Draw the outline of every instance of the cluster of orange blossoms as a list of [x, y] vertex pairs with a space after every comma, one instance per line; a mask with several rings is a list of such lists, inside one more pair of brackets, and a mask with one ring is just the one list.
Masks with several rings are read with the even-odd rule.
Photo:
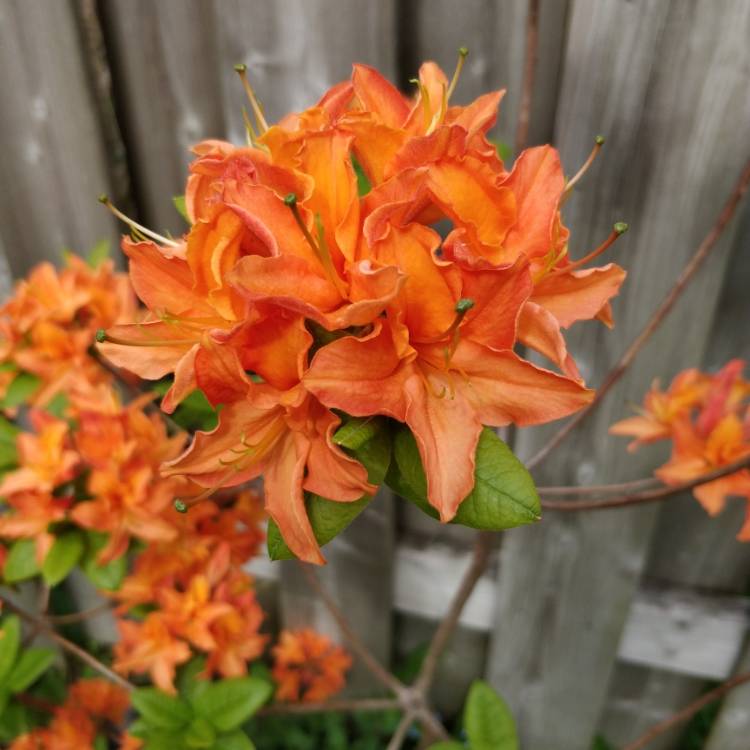
[[178, 530], [174, 539], [150, 544], [136, 559], [134, 569], [114, 595], [122, 612], [145, 605], [150, 609], [142, 620], [119, 619], [121, 640], [115, 646], [115, 669], [122, 672], [149, 672], [155, 685], [167, 692], [174, 693], [175, 667], [191, 659], [194, 650], [207, 654], [205, 676], [237, 677], [246, 673], [246, 663], [262, 656], [268, 637], [258, 634], [264, 615], [255, 597], [252, 578], [240, 567], [255, 555], [264, 536], [259, 527], [262, 516], [260, 502], [254, 493], [244, 490], [230, 506], [221, 509], [211, 501], [203, 502], [188, 514], [178, 516]]
[[[622, 420], [610, 428], [610, 433], [635, 437], [628, 447], [632, 451], [642, 445], [662, 440], [672, 440], [672, 453], [668, 462], [655, 471], [656, 476], [667, 484], [679, 484], [699, 477], [750, 455], [750, 382], [742, 377], [745, 362], [734, 359], [713, 376], [691, 368], [677, 375], [666, 391], [662, 391], [656, 381], [646, 396], [640, 415]], [[714, 515], [723, 510], [728, 496], [745, 497], [748, 501], [747, 517], [737, 537], [740, 541], [750, 541], [750, 470], [744, 469], [693, 488], [693, 494], [710, 515]]]
[[[573, 263], [568, 255], [568, 233], [558, 211], [567, 186], [557, 152], [549, 146], [524, 150], [508, 173], [485, 134], [494, 125], [502, 92], [486, 94], [467, 106], [449, 106], [458, 75], [450, 82], [434, 63], [422, 65], [416, 98], [408, 99], [370, 67], [357, 64], [351, 80], [331, 88], [315, 106], [268, 127], [248, 85], [259, 132], [246, 148], [212, 140], [197, 145], [185, 196], [191, 229], [180, 240], [124, 241], [133, 287], [150, 312], [136, 324], [112, 326], [102, 336], [101, 352], [115, 364], [150, 379], [174, 374], [174, 382], [161, 407], [169, 411], [197, 386], [222, 410], [216, 431], [198, 434], [186, 453], [166, 465], [167, 475], [183, 475], [208, 488], [234, 485], [264, 475], [266, 508], [292, 551], [305, 562], [324, 562], [305, 510], [304, 490], [344, 503], [374, 492], [364, 468], [331, 441], [342, 412], [355, 416], [384, 415], [407, 424], [414, 434], [426, 472], [429, 501], [447, 523], [474, 485], [474, 456], [482, 425], [536, 425], [574, 413], [592, 400], [566, 347], [562, 331], [578, 321], [597, 318], [611, 325], [610, 302], [626, 276], [620, 266], [581, 267], [609, 245], [621, 228], [600, 249]], [[540, 352], [557, 371], [536, 366], [513, 352], [518, 344]], [[360, 196], [354, 160], [366, 175], [370, 190]]]
[[309, 629], [303, 629], [298, 631], [283, 631], [276, 646], [272, 649], [274, 658], [273, 676], [277, 686], [275, 697], [279, 701], [304, 702], [322, 701], [341, 690], [344, 685], [344, 675], [351, 665], [351, 658], [344, 649], [334, 644], [327, 638]]
[[[120, 726], [130, 705], [130, 701], [127, 691], [103, 679], [83, 679], [70, 686], [67, 699], [61, 706], [54, 708], [51, 722], [47, 727], [36, 729], [15, 739], [8, 750], [94, 750], [94, 742], [100, 734], [106, 734]], [[119, 746], [123, 750], [135, 750], [141, 744], [126, 735]]]

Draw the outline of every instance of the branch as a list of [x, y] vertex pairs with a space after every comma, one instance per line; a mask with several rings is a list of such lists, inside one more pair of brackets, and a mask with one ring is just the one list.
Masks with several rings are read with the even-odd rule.
[[515, 142], [515, 152], [516, 158], [525, 147], [528, 139], [532, 99], [536, 72], [539, 29], [539, 0], [529, 0], [528, 4], [524, 66], [522, 88]]
[[637, 490], [657, 483], [659, 480], [653, 477], [650, 477], [626, 482], [607, 484], [579, 486], [537, 486], [537, 491], [541, 496], [562, 495], [576, 495], [605, 494], [613, 492], [627, 492], [633, 490]]
[[438, 627], [431, 641], [418, 676], [414, 684], [414, 689], [423, 697], [427, 695], [434, 678], [439, 660], [457, 626], [461, 612], [473, 591], [479, 579], [486, 569], [492, 545], [492, 533], [484, 531], [480, 531], [477, 536], [471, 563], [464, 576], [451, 604], [449, 611]]
[[382, 666], [353, 630], [336, 603], [328, 592], [321, 584], [317, 576], [308, 565], [301, 564], [300, 569], [311, 587], [315, 590], [338, 625], [342, 633], [352, 648], [373, 675], [377, 679], [401, 698], [409, 689], [399, 680]]
[[687, 721], [706, 706], [718, 700], [733, 689], [750, 681], [750, 672], [735, 676], [713, 690], [705, 694], [672, 716], [650, 728], [647, 732], [633, 742], [624, 747], [623, 750], [640, 750], [648, 745], [652, 740], [676, 726]]
[[561, 500], [542, 500], [541, 505], [544, 510], [560, 511], [579, 511], [608, 509], [643, 504], [658, 501], [708, 483], [750, 467], [750, 455], [744, 458], [688, 481], [673, 485], [631, 494], [627, 494], [603, 499]]
[[79, 623], [102, 615], [110, 612], [113, 608], [113, 603], [108, 601], [89, 609], [65, 615], [47, 615], [46, 620], [53, 625], [65, 625]]
[[557, 432], [527, 463], [528, 470], [534, 468], [560, 444], [601, 402], [614, 385], [619, 381], [638, 354], [667, 316], [689, 283], [710, 255], [733, 216], [739, 203], [750, 183], [750, 160], [748, 160], [732, 192], [713, 226], [681, 273], [675, 283], [644, 327], [620, 359], [607, 375], [589, 406], [578, 413]]
[[75, 656], [110, 680], [126, 690], [131, 690], [136, 687], [76, 644], [57, 633], [48, 622], [20, 608], [4, 596], [0, 596], [0, 601], [7, 610], [11, 611], [49, 637], [62, 648]]
[[402, 718], [396, 730], [388, 744], [386, 750], [400, 750], [408, 732], [414, 720], [414, 715], [410, 712], [406, 712]]
[[341, 700], [310, 703], [285, 704], [281, 703], [267, 706], [259, 710], [256, 715], [260, 716], [275, 715], [295, 715], [328, 712], [380, 711], [398, 709], [401, 705], [398, 699], [367, 698], [363, 699]]

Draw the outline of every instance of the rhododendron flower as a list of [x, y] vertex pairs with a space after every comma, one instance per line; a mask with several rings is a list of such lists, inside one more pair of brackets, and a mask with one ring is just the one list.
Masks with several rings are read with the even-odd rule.
[[340, 691], [345, 683], [345, 674], [351, 665], [351, 658], [343, 648], [334, 644], [330, 639], [309, 629], [293, 631], [282, 631], [277, 644], [272, 650], [274, 661], [272, 673], [277, 685], [275, 696], [278, 701], [299, 702], [314, 702], [323, 701]]
[[[656, 476], [667, 484], [677, 484], [691, 480], [750, 455], [750, 382], [742, 378], [743, 360], [733, 360], [712, 376], [693, 370], [687, 370], [677, 375], [666, 392], [660, 391], [656, 383], [646, 396], [642, 415], [617, 422], [609, 429], [613, 434], [635, 436], [636, 440], [629, 446], [631, 450], [644, 443], [672, 439], [672, 454], [668, 462], [655, 471]], [[737, 537], [742, 541], [750, 541], [750, 470], [744, 469], [693, 488], [693, 494], [711, 516], [720, 513], [730, 495], [745, 497], [748, 502], [748, 515]]]

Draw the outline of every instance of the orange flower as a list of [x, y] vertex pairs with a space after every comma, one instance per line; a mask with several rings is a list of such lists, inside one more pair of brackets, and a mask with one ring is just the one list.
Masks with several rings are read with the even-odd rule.
[[332, 643], [330, 639], [309, 629], [293, 631], [282, 631], [277, 644], [272, 650], [274, 661], [272, 673], [277, 684], [276, 699], [280, 701], [299, 702], [310, 702], [323, 701], [340, 691], [345, 683], [345, 672], [351, 667], [351, 658], [343, 648]]

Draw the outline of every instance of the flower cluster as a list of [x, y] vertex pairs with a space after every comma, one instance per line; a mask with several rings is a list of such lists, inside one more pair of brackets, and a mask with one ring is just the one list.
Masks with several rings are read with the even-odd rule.
[[[656, 381], [645, 397], [641, 414], [623, 420], [610, 427], [611, 434], [635, 437], [628, 450], [636, 449], [641, 445], [663, 440], [672, 440], [671, 458], [654, 473], [666, 484], [677, 484], [694, 479], [750, 455], [750, 382], [742, 377], [745, 362], [735, 359], [726, 364], [717, 374], [709, 375], [692, 368], [678, 374], [665, 392]], [[748, 499], [748, 514], [737, 538], [743, 541], [750, 541], [750, 470], [744, 469], [693, 488], [694, 495], [710, 515], [718, 514], [724, 507], [728, 496], [740, 496]]]
[[282, 631], [277, 644], [272, 649], [274, 662], [272, 675], [277, 684], [276, 699], [280, 701], [303, 702], [316, 702], [323, 701], [341, 690], [344, 685], [346, 672], [351, 665], [351, 658], [345, 650], [331, 642], [328, 638], [309, 629], [303, 629], [296, 631]]
[[[486, 94], [467, 106], [450, 106], [461, 64], [451, 82], [433, 62], [421, 67], [416, 97], [407, 98], [372, 68], [356, 64], [352, 78], [328, 90], [315, 107], [289, 115], [269, 129], [248, 84], [258, 132], [247, 122], [252, 145], [241, 147], [213, 140], [197, 145], [185, 196], [190, 229], [182, 239], [146, 240], [139, 227], [123, 243], [134, 289], [150, 312], [138, 324], [112, 326], [100, 335], [102, 353], [114, 364], [148, 378], [175, 377], [162, 405], [168, 412], [197, 386], [222, 410], [216, 431], [198, 434], [184, 455], [166, 465], [168, 475], [183, 475], [209, 489], [238, 484], [263, 474], [266, 506], [292, 552], [306, 562], [324, 562], [305, 509], [304, 491], [344, 503], [375, 491], [363, 466], [335, 445], [331, 438], [344, 414], [361, 417], [381, 415], [406, 423], [414, 435], [426, 473], [428, 500], [446, 523], [474, 486], [474, 457], [482, 426], [532, 425], [567, 416], [591, 401], [561, 332], [578, 321], [596, 318], [611, 326], [610, 302], [626, 276], [620, 266], [582, 267], [606, 249], [626, 227], [619, 224], [601, 248], [573, 262], [559, 208], [568, 187], [555, 149], [547, 146], [525, 150], [508, 172], [485, 134], [494, 125], [503, 91]], [[541, 353], [557, 371], [533, 364], [513, 351], [519, 344]]]
[[230, 505], [221, 508], [211, 501], [201, 503], [189, 514], [179, 516], [178, 532], [172, 540], [152, 543], [137, 558], [132, 572], [114, 595], [121, 613], [146, 605], [148, 613], [141, 619], [118, 619], [121, 639], [115, 646], [115, 669], [122, 672], [148, 672], [156, 685], [166, 692], [174, 693], [175, 667], [191, 659], [194, 650], [207, 655], [205, 676], [237, 677], [246, 673], [246, 663], [262, 656], [268, 637], [258, 633], [264, 615], [255, 597], [252, 578], [240, 567], [255, 555], [264, 537], [259, 527], [262, 514], [259, 498], [250, 491], [243, 491]]
[[[52, 719], [47, 727], [35, 729], [16, 738], [10, 746], [9, 750], [93, 750], [101, 745], [95, 743], [98, 737], [103, 736], [121, 725], [130, 704], [129, 696], [124, 689], [103, 679], [94, 678], [81, 680], [70, 686], [67, 698], [63, 704], [53, 709]], [[123, 750], [136, 747], [128, 738], [124, 737], [120, 746]]]

